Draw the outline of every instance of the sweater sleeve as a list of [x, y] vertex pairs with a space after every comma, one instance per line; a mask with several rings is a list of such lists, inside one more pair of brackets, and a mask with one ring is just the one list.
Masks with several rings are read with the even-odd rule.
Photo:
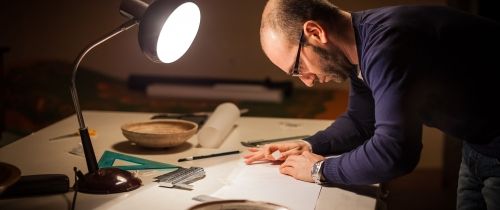
[[370, 184], [383, 182], [407, 173], [414, 169], [419, 160], [421, 148], [421, 125], [408, 113], [401, 107], [401, 97], [389, 88], [381, 92], [384, 97], [377, 97], [375, 111], [376, 115], [375, 131], [373, 135], [360, 146], [335, 158], [330, 158], [325, 161], [324, 166], [323, 173], [327, 181], [332, 183], [349, 184]]

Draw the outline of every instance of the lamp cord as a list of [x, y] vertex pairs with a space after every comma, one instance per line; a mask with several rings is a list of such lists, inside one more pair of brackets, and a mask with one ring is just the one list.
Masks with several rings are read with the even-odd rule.
[[74, 177], [75, 181], [73, 187], [74, 193], [71, 206], [71, 210], [75, 210], [77, 194], [78, 192], [78, 187], [77, 183], [78, 179], [77, 173], [77, 169], [76, 167], [72, 168], [74, 169], [75, 175]]

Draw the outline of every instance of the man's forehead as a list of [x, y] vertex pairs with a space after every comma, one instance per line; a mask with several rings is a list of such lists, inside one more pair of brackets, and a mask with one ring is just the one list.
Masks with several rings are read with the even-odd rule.
[[286, 40], [283, 35], [276, 31], [268, 29], [261, 30], [261, 41], [262, 47], [264, 52], [273, 63], [281, 69], [288, 70], [292, 66], [294, 61], [294, 57], [292, 51], [292, 46]]

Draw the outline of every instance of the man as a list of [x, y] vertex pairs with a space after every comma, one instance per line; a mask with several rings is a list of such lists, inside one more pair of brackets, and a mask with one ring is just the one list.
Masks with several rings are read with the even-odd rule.
[[[380, 183], [411, 172], [418, 163], [422, 146], [421, 139], [422, 125], [438, 128], [445, 133], [463, 140], [463, 156], [459, 177], [457, 209], [500, 209], [500, 104], [497, 98], [500, 94], [500, 68], [498, 63], [500, 44], [500, 26], [496, 22], [445, 7], [429, 6], [396, 6], [351, 13], [339, 9], [326, 0], [269, 0], [263, 12], [260, 32], [262, 48], [268, 58], [285, 73], [298, 77], [308, 86], [313, 86], [315, 82], [351, 81], [348, 110], [329, 127], [302, 141], [271, 144], [261, 148], [252, 148], [245, 161], [250, 164], [256, 161], [274, 160], [271, 154], [278, 149], [282, 154], [280, 172], [301, 180], [319, 183], [364, 184]], [[338, 155], [331, 158], [324, 157]]]

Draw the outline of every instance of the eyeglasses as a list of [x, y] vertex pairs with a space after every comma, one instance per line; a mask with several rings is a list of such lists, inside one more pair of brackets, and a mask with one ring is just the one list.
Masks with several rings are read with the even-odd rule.
[[300, 58], [301, 48], [302, 50], [303, 44], [302, 40], [303, 38], [304, 33], [302, 30], [299, 40], [299, 46], [298, 48], [296, 57], [295, 62], [292, 68], [292, 69], [289, 70], [288, 74], [293, 77], [298, 77], [302, 76], [302, 75], [299, 70]]

